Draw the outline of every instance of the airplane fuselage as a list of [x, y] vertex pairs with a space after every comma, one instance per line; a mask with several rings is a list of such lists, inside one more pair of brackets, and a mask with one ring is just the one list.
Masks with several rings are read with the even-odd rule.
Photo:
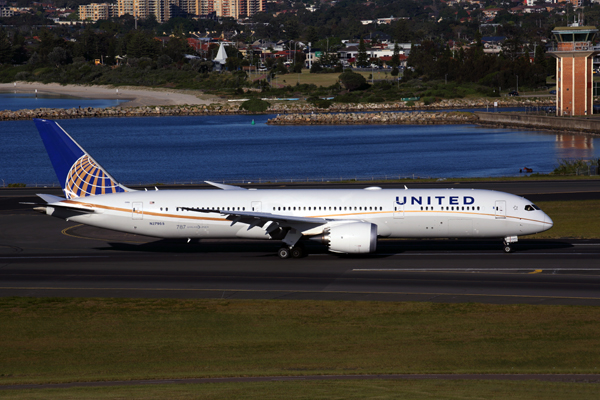
[[300, 232], [305, 236], [319, 235], [332, 226], [353, 221], [367, 222], [377, 226], [377, 237], [412, 238], [462, 238], [507, 237], [533, 234], [550, 229], [552, 220], [525, 198], [503, 192], [469, 189], [390, 189], [369, 188], [365, 189], [293, 189], [229, 190], [164, 190], [140, 191], [83, 197], [59, 202], [73, 209], [92, 211], [80, 214], [54, 209], [49, 203], [47, 213], [73, 221], [103, 228], [161, 238], [238, 238], [271, 239], [265, 228], [245, 223], [234, 223], [223, 214], [214, 210], [273, 214], [279, 218], [287, 216], [326, 219], [327, 223], [317, 226], [308, 226]]

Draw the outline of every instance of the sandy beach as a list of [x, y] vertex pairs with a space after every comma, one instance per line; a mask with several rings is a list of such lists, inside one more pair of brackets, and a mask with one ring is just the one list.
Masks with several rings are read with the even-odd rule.
[[49, 84], [22, 82], [14, 83], [0, 83], [0, 92], [35, 93], [36, 88], [39, 93], [71, 96], [84, 98], [101, 99], [125, 99], [130, 100], [123, 103], [118, 107], [160, 106], [179, 105], [207, 105], [212, 103], [219, 102], [219, 98], [192, 91], [177, 91], [177, 90], [131, 87], [94, 86]]

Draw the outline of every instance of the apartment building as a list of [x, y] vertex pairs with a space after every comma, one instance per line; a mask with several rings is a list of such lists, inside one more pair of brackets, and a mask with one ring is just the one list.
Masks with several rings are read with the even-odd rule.
[[117, 3], [95, 3], [79, 6], [80, 20], [89, 20], [96, 21], [100, 19], [106, 19], [115, 16], [131, 15], [140, 19], [148, 18], [153, 14], [158, 22], [162, 23], [174, 17], [188, 14], [195, 15], [207, 15], [214, 13], [219, 17], [230, 17], [235, 19], [253, 15], [258, 12], [266, 11], [266, 0], [117, 0]]
[[79, 5], [79, 16], [80, 20], [89, 20], [96, 21], [102, 19], [107, 19], [117, 15], [116, 5], [111, 3], [94, 3], [86, 5]]
[[212, 9], [207, 7], [208, 12], [200, 14], [202, 15], [206, 15], [214, 11], [218, 17], [230, 17], [235, 19], [256, 14], [256, 13], [266, 11], [266, 0], [198, 0], [208, 3], [212, 3]]

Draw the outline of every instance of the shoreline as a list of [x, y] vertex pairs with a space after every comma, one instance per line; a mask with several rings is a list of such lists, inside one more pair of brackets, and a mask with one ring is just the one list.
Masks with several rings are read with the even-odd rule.
[[36, 89], [40, 94], [64, 95], [78, 98], [101, 99], [128, 100], [115, 108], [132, 107], [155, 106], [198, 105], [208, 105], [215, 102], [217, 98], [197, 93], [166, 89], [143, 88], [127, 86], [120, 87], [92, 85], [91, 86], [79, 85], [63, 85], [55, 83], [46, 84], [35, 82], [15, 82], [11, 83], [0, 83], [0, 92], [13, 93], [35, 93]]

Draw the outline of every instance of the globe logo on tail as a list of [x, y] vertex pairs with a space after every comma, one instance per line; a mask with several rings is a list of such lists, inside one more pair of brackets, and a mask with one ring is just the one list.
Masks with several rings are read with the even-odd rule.
[[114, 193], [126, 191], [118, 183], [111, 179], [109, 175], [90, 157], [86, 153], [73, 164], [66, 177], [65, 190], [65, 196], [69, 199], [94, 195]]

